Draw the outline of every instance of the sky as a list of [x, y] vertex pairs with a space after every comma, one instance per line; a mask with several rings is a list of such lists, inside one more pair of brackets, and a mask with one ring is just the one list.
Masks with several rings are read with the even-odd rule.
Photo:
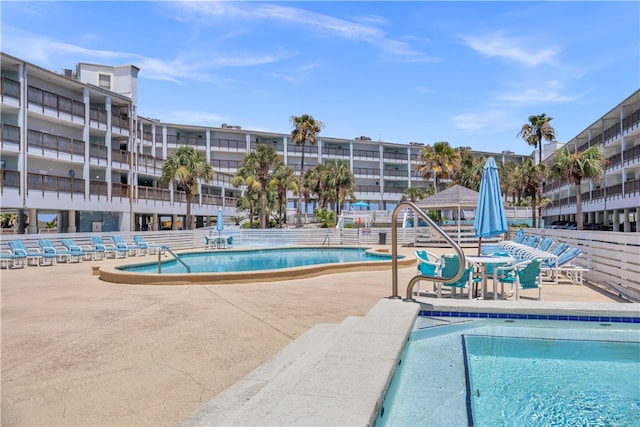
[[1, 1], [1, 51], [56, 72], [83, 62], [117, 66], [132, 64], [139, 68], [138, 115], [166, 122], [202, 126], [238, 125], [247, 130], [291, 133], [291, 115], [309, 114], [325, 124], [320, 136], [340, 138], [366, 137], [396, 143], [448, 141], [451, 146], [494, 152], [506, 150], [528, 155], [534, 150], [516, 135], [530, 115], [547, 114], [561, 144], [570, 140], [640, 88], [640, 1], [551, 1], [444, 2], [432, 1], [274, 1], [189, 1], [86, 1]]

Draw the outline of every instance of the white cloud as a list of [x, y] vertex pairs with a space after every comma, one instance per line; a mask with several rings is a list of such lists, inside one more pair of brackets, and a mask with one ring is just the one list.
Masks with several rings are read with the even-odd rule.
[[503, 94], [498, 97], [498, 100], [512, 103], [521, 106], [551, 103], [562, 103], [571, 102], [577, 99], [577, 96], [571, 96], [563, 94], [564, 86], [562, 83], [556, 80], [550, 80], [550, 81], [539, 83], [536, 87], [532, 87], [515, 92]]
[[225, 122], [225, 116], [215, 113], [199, 111], [172, 111], [165, 114], [159, 113], [159, 118], [163, 121], [171, 123], [188, 123], [196, 125], [203, 125], [212, 126], [219, 122]]
[[483, 129], [485, 130], [495, 128], [496, 124], [504, 120], [505, 112], [500, 110], [491, 110], [486, 112], [476, 113], [464, 113], [453, 116], [450, 120], [455, 128], [466, 131], [475, 131]]
[[543, 65], [552, 65], [559, 49], [552, 47], [539, 47], [537, 42], [520, 40], [516, 38], [507, 38], [498, 32], [486, 36], [468, 37], [464, 39], [465, 44], [472, 49], [480, 53], [489, 57], [498, 57], [503, 58], [532, 67]]

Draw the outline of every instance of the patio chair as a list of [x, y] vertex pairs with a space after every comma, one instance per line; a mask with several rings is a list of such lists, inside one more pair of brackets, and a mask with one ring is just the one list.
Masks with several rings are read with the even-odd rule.
[[38, 239], [38, 243], [43, 252], [48, 253], [52, 253], [56, 254], [56, 258], [57, 262], [71, 262], [74, 257], [76, 260], [76, 262], [80, 262], [81, 258], [81, 254], [75, 254], [72, 258], [72, 253], [63, 247], [56, 248], [53, 242], [49, 239]]
[[137, 256], [138, 254], [142, 255], [146, 253], [146, 249], [140, 246], [133, 243], [128, 243], [124, 241], [122, 237], [118, 235], [111, 236], [111, 238], [115, 247], [118, 251], [126, 250], [127, 255]]
[[25, 267], [26, 255], [16, 255], [11, 252], [11, 250], [5, 249], [0, 252], [0, 268], [10, 269], [19, 266], [23, 269]]
[[[416, 250], [415, 254], [417, 261], [417, 274], [428, 276], [439, 276], [442, 262], [440, 257], [432, 253], [425, 250]], [[416, 285], [416, 296], [421, 293], [420, 281], [418, 281]], [[434, 291], [437, 291], [438, 287], [436, 282], [434, 282]]]
[[77, 254], [81, 254], [83, 260], [87, 260], [104, 259], [105, 255], [105, 250], [97, 249], [88, 245], [79, 245], [75, 243], [72, 239], [61, 239], [61, 244], [69, 251]]
[[497, 280], [503, 285], [506, 283], [512, 285], [512, 292], [515, 287], [515, 299], [519, 301], [520, 290], [529, 289], [538, 289], [538, 300], [541, 300], [541, 295], [542, 287], [540, 261], [536, 259], [532, 260], [528, 260], [517, 263], [510, 266], [500, 267], [496, 270], [504, 270], [505, 274]]
[[554, 241], [552, 238], [548, 237], [546, 239], [545, 237], [537, 248], [543, 251], [548, 251], [552, 245], [553, 245]]
[[146, 242], [142, 236], [138, 235], [133, 236], [133, 240], [136, 245], [140, 247], [149, 254], [156, 254], [164, 249], [164, 245], [158, 245], [153, 242]]
[[128, 253], [128, 250], [119, 250], [112, 244], [105, 243], [101, 236], [92, 236], [91, 238], [93, 246], [95, 250], [104, 252], [107, 259], [108, 258], [115, 258], [119, 255], [122, 255], [122, 257], [126, 257]]
[[557, 284], [559, 274], [563, 273], [569, 277], [574, 284], [582, 284], [583, 280], [583, 272], [588, 269], [574, 265], [573, 261], [582, 254], [581, 248], [570, 248], [562, 253], [557, 259], [557, 265], [555, 260], [544, 260], [541, 266], [543, 273], [543, 278], [550, 278], [553, 283]]
[[32, 249], [26, 247], [23, 241], [19, 240], [13, 240], [8, 242], [9, 245], [14, 255], [19, 256], [25, 255], [24, 256], [27, 260], [27, 264], [40, 266], [45, 264], [51, 265], [55, 264], [57, 257], [55, 253], [49, 253], [41, 252], [37, 249]]
[[228, 248], [233, 247], [233, 238], [232, 236], [228, 236], [226, 240], [226, 247]]
[[205, 241], [205, 249], [214, 249], [216, 240], [215, 237], [205, 235], [204, 237]]
[[[439, 283], [437, 292], [439, 299], [441, 296], [442, 285], [451, 288], [451, 298], [455, 297], [457, 289], [468, 289], [468, 298], [472, 300], [474, 284], [481, 282], [482, 278], [474, 277], [472, 273], [475, 267], [471, 266], [465, 269], [462, 276], [455, 283]], [[441, 276], [447, 278], [453, 277], [458, 270], [460, 262], [457, 254], [451, 255], [442, 255], [443, 264], [441, 270]]]

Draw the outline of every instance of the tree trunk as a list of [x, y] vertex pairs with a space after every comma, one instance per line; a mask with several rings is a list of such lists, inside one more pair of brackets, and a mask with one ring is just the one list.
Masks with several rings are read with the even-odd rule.
[[[302, 147], [301, 164], [299, 180], [299, 191], [297, 208], [296, 215], [296, 227], [300, 228], [302, 224], [301, 217], [302, 192], [303, 185], [304, 163], [305, 145], [303, 142]], [[306, 205], [305, 207], [305, 216], [306, 214]]]
[[189, 191], [186, 191], [185, 196], [186, 194], [186, 210], [185, 225], [184, 229], [189, 230], [191, 230], [191, 204], [192, 196]]
[[582, 203], [580, 187], [581, 182], [580, 180], [574, 183], [576, 190], [576, 230], [583, 230], [583, 222]]

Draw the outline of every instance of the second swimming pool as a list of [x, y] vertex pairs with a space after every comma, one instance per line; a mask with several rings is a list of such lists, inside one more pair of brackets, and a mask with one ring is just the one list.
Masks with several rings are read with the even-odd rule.
[[384, 401], [376, 426], [457, 426], [461, 425], [490, 426], [498, 425], [559, 426], [590, 425], [636, 426], [640, 424], [640, 324], [609, 322], [583, 322], [550, 320], [443, 318], [419, 318]]

